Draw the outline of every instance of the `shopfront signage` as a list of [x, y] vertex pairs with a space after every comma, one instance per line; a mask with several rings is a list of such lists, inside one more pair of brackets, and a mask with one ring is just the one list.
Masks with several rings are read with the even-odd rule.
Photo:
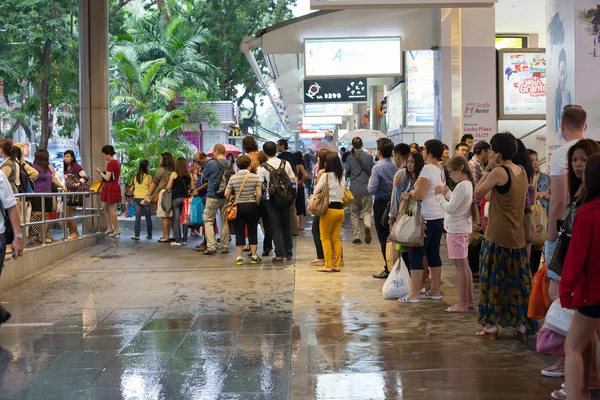
[[428, 50], [421, 50], [419, 51], [407, 51], [405, 55], [406, 67], [406, 126], [433, 126], [435, 118], [434, 113], [434, 51]]
[[403, 122], [403, 117], [404, 111], [403, 104], [404, 84], [401, 83], [391, 90], [387, 97], [387, 115], [386, 113], [387, 120], [388, 132], [393, 134], [397, 133], [402, 130]]
[[322, 104], [304, 104], [304, 116], [308, 117], [315, 116], [349, 116], [353, 114], [353, 103], [324, 103]]
[[[367, 3], [369, 8], [457, 8], [480, 7], [490, 7], [498, 1], [496, 0], [433, 0], [429, 1], [425, 0], [371, 0]], [[310, 0], [310, 6], [312, 10], [338, 10], [358, 8], [365, 8], [365, 0]]]
[[302, 122], [303, 125], [322, 124], [342, 124], [342, 116], [338, 116], [316, 117], [312, 117], [304, 116]]
[[499, 119], [546, 119], [546, 54], [544, 49], [524, 49], [522, 50], [501, 50], [498, 57], [499, 69]]
[[367, 102], [367, 78], [345, 78], [343, 79], [334, 79], [304, 80], [304, 103], [322, 103], [345, 102]]
[[306, 125], [302, 125], [303, 128], [307, 130], [322, 131], [330, 131], [335, 129], [337, 125], [333, 124], [308, 124]]
[[346, 38], [324, 39], [305, 39], [304, 43], [305, 71], [305, 78], [328, 77], [397, 76], [402, 75], [401, 48], [401, 37], [371, 37], [369, 38]]

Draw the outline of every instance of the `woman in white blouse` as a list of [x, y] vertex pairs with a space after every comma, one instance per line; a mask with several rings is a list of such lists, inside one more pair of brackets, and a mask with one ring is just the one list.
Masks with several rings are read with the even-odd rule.
[[324, 266], [318, 269], [319, 272], [341, 272], [342, 252], [341, 230], [344, 217], [344, 212], [342, 203], [345, 185], [343, 174], [343, 167], [337, 153], [330, 153], [326, 156], [325, 163], [325, 171], [320, 178], [313, 194], [321, 193], [326, 182], [328, 183], [329, 191], [329, 207], [326, 213], [320, 217], [320, 223], [319, 228], [324, 254]]

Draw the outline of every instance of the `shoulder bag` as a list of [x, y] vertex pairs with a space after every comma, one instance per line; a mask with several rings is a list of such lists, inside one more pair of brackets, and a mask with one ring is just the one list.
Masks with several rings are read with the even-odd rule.
[[318, 194], [313, 195], [311, 210], [312, 214], [316, 216], [322, 216], [326, 214], [328, 210], [329, 204], [329, 188], [328, 179], [329, 175], [326, 173], [326, 181], [322, 188], [321, 192], [317, 193]]
[[134, 195], [135, 186], [134, 179], [136, 178], [135, 174], [130, 181], [130, 182], [126, 187], [125, 193], [125, 197], [133, 197]]
[[571, 224], [571, 220], [572, 214], [577, 207], [577, 203], [573, 202], [571, 206], [566, 218], [563, 222], [556, 241], [555, 246], [552, 252], [548, 269], [559, 275], [562, 275], [562, 271], [571, 239], [571, 233], [569, 233]]
[[363, 171], [368, 174], [368, 172], [364, 163], [356, 153], [354, 153], [353, 156], [355, 158], [361, 169]]
[[237, 217], [237, 202], [244, 188], [246, 182], [251, 172], [248, 172], [245, 176], [238, 192], [235, 196], [231, 196], [224, 205], [222, 210], [222, 215], [226, 215], [228, 221], [234, 221]]
[[403, 246], [410, 247], [424, 247], [425, 231], [426, 222], [421, 214], [421, 204], [420, 200], [417, 204], [416, 211], [411, 216], [407, 215], [406, 210], [403, 210], [396, 220], [390, 232], [388, 239]]

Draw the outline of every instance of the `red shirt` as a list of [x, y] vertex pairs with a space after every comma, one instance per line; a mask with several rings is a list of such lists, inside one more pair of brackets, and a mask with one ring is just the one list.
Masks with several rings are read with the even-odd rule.
[[600, 305], [600, 266], [600, 198], [596, 198], [578, 208], [572, 231], [572, 235], [561, 277], [560, 286], [560, 298], [562, 306], [569, 309], [596, 305]]

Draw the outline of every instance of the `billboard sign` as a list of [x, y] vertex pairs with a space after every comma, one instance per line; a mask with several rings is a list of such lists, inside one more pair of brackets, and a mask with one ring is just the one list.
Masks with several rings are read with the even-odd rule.
[[353, 114], [353, 103], [322, 103], [320, 104], [304, 104], [304, 116], [308, 117], [315, 116], [349, 116]]
[[499, 50], [498, 62], [499, 66], [499, 111], [498, 115], [500, 119], [546, 119], [546, 56], [545, 49], [534, 49], [512, 50]]
[[434, 51], [430, 50], [422, 50], [418, 51], [406, 51], [406, 58], [406, 126], [433, 126], [435, 120], [434, 113]]
[[309, 78], [322, 77], [345, 77], [398, 76], [402, 75], [401, 48], [401, 37], [369, 37], [364, 38], [304, 39], [304, 65], [305, 77]]
[[343, 79], [332, 79], [304, 80], [304, 103], [321, 103], [344, 102], [367, 102], [367, 78], [345, 78]]

